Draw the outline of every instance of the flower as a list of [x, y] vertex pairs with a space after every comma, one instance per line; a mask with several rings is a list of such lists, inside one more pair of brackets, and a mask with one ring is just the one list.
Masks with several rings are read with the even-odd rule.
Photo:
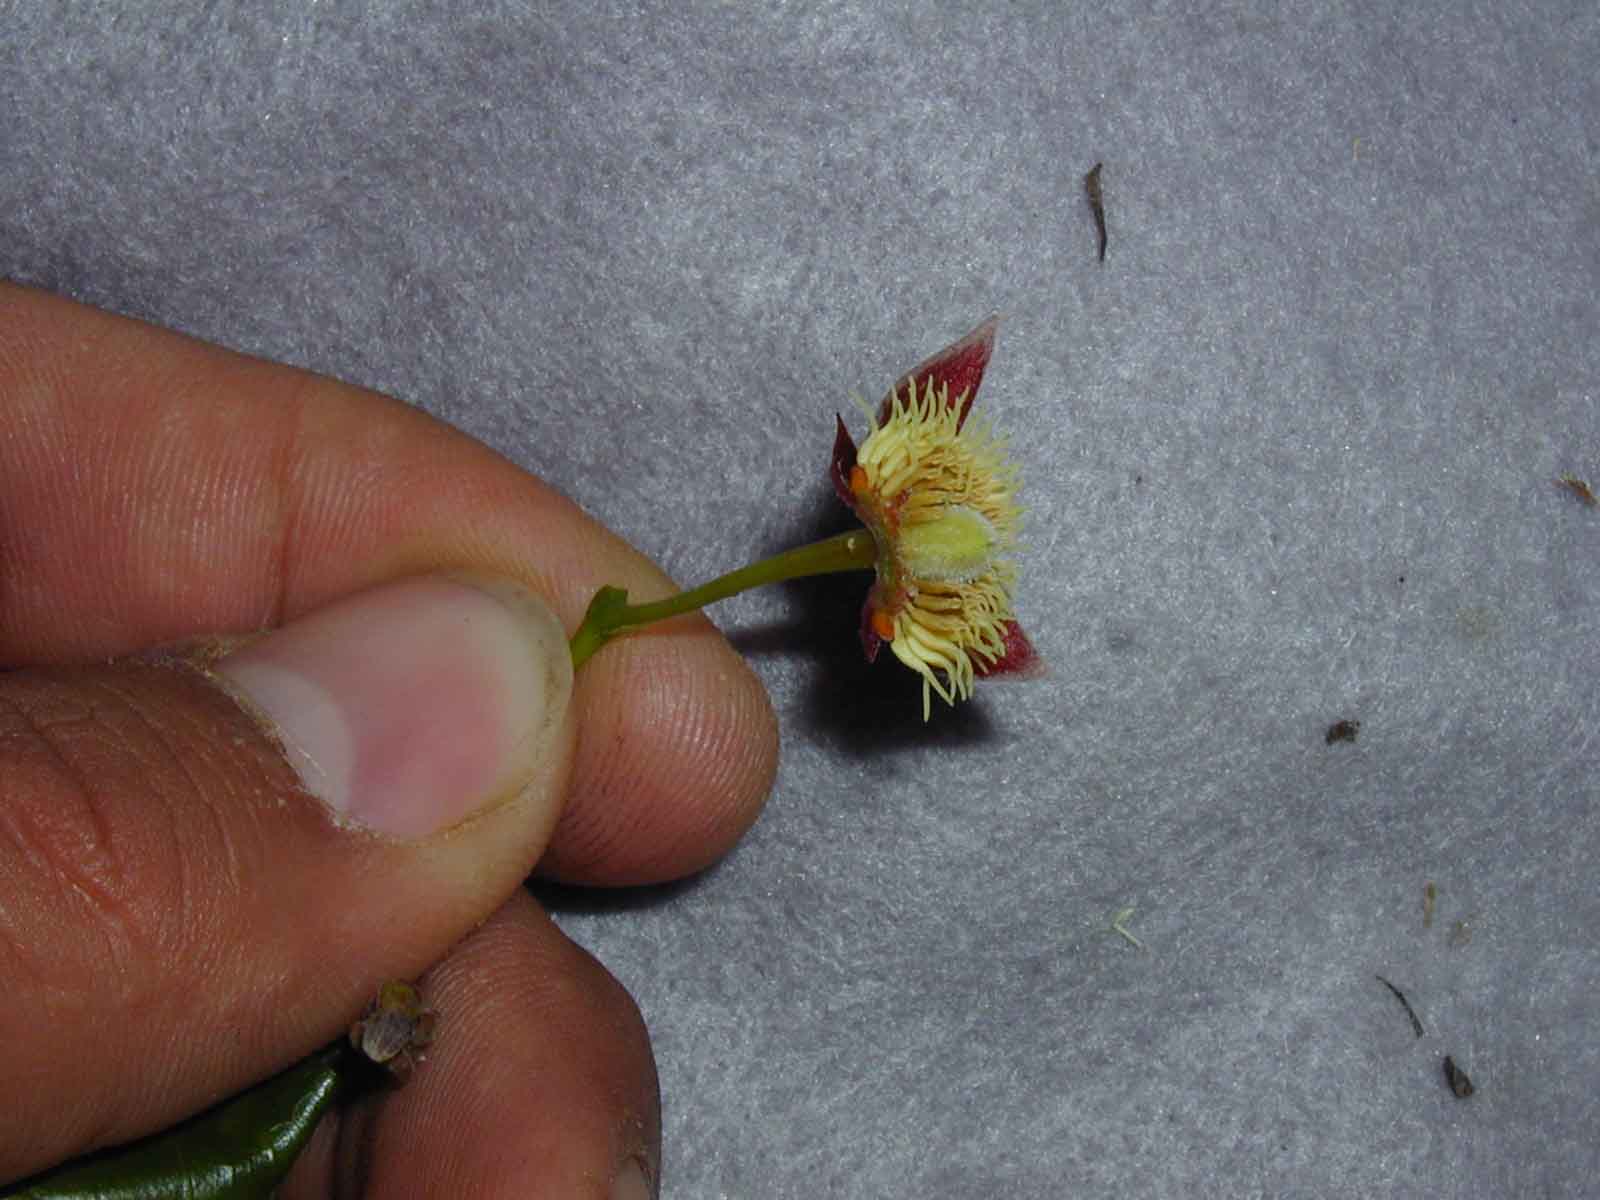
[[877, 576], [862, 610], [860, 636], [869, 663], [887, 641], [897, 658], [923, 678], [924, 720], [930, 718], [932, 693], [950, 703], [969, 698], [976, 678], [1009, 674], [1027, 678], [1044, 673], [1043, 663], [1011, 611], [1016, 569], [1012, 561], [1021, 519], [1015, 470], [1006, 461], [1004, 446], [982, 423], [967, 420], [992, 349], [996, 323], [993, 319], [904, 375], [887, 394], [860, 449], [839, 419], [831, 469], [833, 487], [865, 526], [785, 551], [660, 600], [630, 605], [625, 589], [601, 586], [569, 642], [575, 670], [612, 638], [736, 595], [752, 587], [820, 574], [871, 569]]
[[930, 717], [933, 692], [950, 704], [970, 697], [975, 677], [1039, 674], [1043, 664], [1014, 616], [1011, 599], [1017, 571], [1012, 561], [1022, 514], [1016, 499], [1017, 474], [1005, 458], [1005, 445], [982, 423], [967, 420], [992, 349], [997, 322], [994, 318], [905, 374], [887, 394], [863, 443], [857, 448], [840, 417], [830, 474], [836, 491], [871, 533], [876, 547], [876, 578], [862, 610], [861, 639], [867, 660], [874, 661], [883, 643], [924, 681], [924, 720]]

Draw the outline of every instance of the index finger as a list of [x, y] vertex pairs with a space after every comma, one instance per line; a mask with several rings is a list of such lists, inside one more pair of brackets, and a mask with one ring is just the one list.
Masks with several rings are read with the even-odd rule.
[[[460, 567], [518, 578], [543, 595], [571, 631], [598, 586], [616, 583], [640, 601], [670, 594], [674, 585], [658, 569], [566, 498], [465, 435], [392, 398], [229, 351], [28, 289], [0, 283], [0, 663], [12, 667], [104, 658], [190, 637], [270, 628], [346, 594], [405, 575]], [[570, 798], [541, 869], [575, 882], [639, 884], [698, 870], [723, 853], [754, 818], [776, 768], [776, 725], [761, 685], [707, 621], [695, 616], [613, 644], [580, 672], [574, 700], [580, 736]]]

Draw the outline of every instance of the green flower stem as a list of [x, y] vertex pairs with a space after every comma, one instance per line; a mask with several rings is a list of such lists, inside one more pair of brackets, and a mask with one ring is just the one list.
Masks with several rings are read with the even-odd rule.
[[687, 613], [758, 586], [796, 578], [873, 568], [877, 555], [873, 538], [866, 529], [858, 529], [790, 550], [746, 566], [665, 600], [636, 605], [627, 604], [625, 589], [604, 586], [596, 594], [570, 644], [574, 668], [579, 667], [613, 636], [665, 619]]

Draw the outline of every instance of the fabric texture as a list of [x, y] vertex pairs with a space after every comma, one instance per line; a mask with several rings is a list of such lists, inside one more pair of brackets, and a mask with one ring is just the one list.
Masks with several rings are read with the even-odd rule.
[[[546, 892], [562, 923], [633, 991], [653, 1032], [665, 1103], [664, 1195], [675, 1200], [845, 1197], [1576, 1196], [1600, 1178], [1600, 1043], [1594, 1038], [1600, 850], [1600, 517], [1557, 478], [1600, 479], [1599, 9], [1585, 4], [1411, 5], [718, 4], [138, 4], [0, 2], [0, 275], [407, 398], [557, 485], [688, 584], [846, 524], [826, 479], [836, 411], [854, 428], [898, 374], [996, 312], [1002, 318], [979, 409], [1010, 440], [1026, 486], [1017, 609], [1052, 673], [1030, 684], [979, 683], [973, 702], [921, 719], [921, 682], [886, 655], [869, 669], [856, 643], [862, 579], [811, 580], [735, 599], [711, 613], [768, 684], [784, 731], [781, 772], [766, 816], [728, 861], [686, 885], [611, 895]], [[1102, 264], [1083, 180], [1098, 161], [1109, 239]], [[1458, 1100], [1440, 1068], [1448, 1053], [1477, 1087]], [[1405, 991], [1427, 1032], [1420, 1040], [1379, 974]]]

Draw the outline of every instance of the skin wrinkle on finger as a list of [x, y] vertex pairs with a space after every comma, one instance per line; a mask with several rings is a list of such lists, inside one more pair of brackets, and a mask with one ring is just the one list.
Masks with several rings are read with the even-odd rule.
[[[225, 399], [235, 390], [243, 392], [261, 365], [244, 360], [205, 383], [175, 387], [175, 394], [151, 415], [156, 435], [130, 438], [133, 455], [147, 442], [151, 447], [142, 471], [144, 485], [129, 490], [139, 501], [128, 520], [144, 526], [135, 540], [162, 544], [168, 553], [131, 564], [138, 590], [153, 597], [152, 609], [202, 611], [209, 600], [206, 562], [222, 547], [226, 560], [242, 566], [260, 600], [228, 629], [240, 631], [275, 628], [286, 620], [296, 534], [306, 492], [297, 471], [306, 408], [315, 380], [300, 373], [291, 373], [274, 389], [272, 422], [252, 425], [250, 437], [235, 447], [227, 433], [249, 415], [248, 407]], [[223, 442], [224, 453], [210, 457], [198, 449]], [[194, 404], [184, 405], [184, 397], [193, 394]], [[206, 594], [195, 596], [195, 581]]]
[[[83, 707], [76, 696], [47, 686], [2, 701], [17, 721], [5, 740], [3, 761], [7, 767], [10, 801], [3, 810], [9, 836], [33, 871], [31, 878], [41, 896], [55, 893], [59, 903], [39, 906], [45, 911], [71, 910], [75, 930], [86, 922], [97, 933], [98, 959], [111, 967], [100, 974], [113, 985], [136, 977], [135, 959], [161, 960], [170, 949], [168, 937], [157, 932], [171, 903], [165, 893], [151, 906], [138, 899], [127, 860], [136, 841], [150, 841], [163, 810], [159, 804], [143, 805], [139, 829], [122, 829], [96, 797], [93, 779], [96, 766], [111, 757], [125, 756], [137, 762], [146, 779], [156, 778], [151, 757], [116, 729], [110, 705]], [[27, 802], [35, 789], [49, 796], [49, 807]], [[39, 944], [59, 966], [53, 941]], [[33, 976], [44, 983], [44, 963], [38, 962]], [[72, 989], [56, 985], [53, 991], [68, 992]], [[11, 931], [15, 943], [21, 931]]]
[[[227, 438], [237, 407], [218, 402], [205, 418], [210, 446], [204, 450], [191, 434], [199, 421], [174, 422], [165, 416], [171, 410], [145, 396], [123, 404], [114, 387], [88, 380], [50, 412], [62, 431], [43, 452], [15, 470], [16, 480], [5, 485], [7, 497], [43, 493], [56, 501], [29, 513], [29, 540], [12, 552], [7, 581], [19, 576], [39, 582], [22, 614], [14, 595], [5, 606], [5, 634], [24, 641], [6, 657], [21, 664], [78, 661], [124, 653], [199, 631], [251, 626], [261, 609], [250, 611], [250, 620], [210, 624], [207, 617], [220, 617], [212, 575], [226, 568], [234, 584], [257, 577], [265, 557], [255, 550], [261, 521], [244, 490], [221, 486], [219, 479], [260, 477], [253, 469], [241, 471], [261, 440]], [[28, 652], [26, 641], [54, 630], [62, 642]], [[95, 609], [72, 603], [76, 594], [87, 590], [93, 580]], [[119, 625], [143, 630], [143, 637], [117, 636]], [[233, 529], [232, 537], [219, 540], [213, 535], [220, 529]]]
[[[153, 513], [147, 503], [134, 517], [149, 522], [152, 541], [161, 539], [163, 526], [181, 530], [184, 540], [204, 554], [236, 540], [241, 544], [230, 558], [262, 564], [259, 588], [265, 600], [248, 628], [268, 629], [283, 624], [303, 491], [298, 475], [307, 410], [316, 379], [299, 372], [287, 373], [273, 388], [274, 419], [265, 445], [249, 450], [256, 470], [241, 471], [235, 458], [198, 461], [192, 447], [218, 440], [206, 432], [218, 411], [217, 397], [244, 390], [263, 364], [241, 358], [232, 370], [223, 368], [206, 384], [178, 380], [157, 418], [158, 430], [147, 474], [154, 480], [194, 478], [196, 485], [188, 495], [174, 496], [170, 512]], [[246, 480], [259, 479], [259, 496]], [[234, 413], [224, 408], [231, 425]]]
[[[5, 879], [5, 894], [16, 902], [7, 915], [26, 924], [5, 929], [4, 940], [33, 963], [28, 976], [11, 978], [0, 1020], [0, 1041], [8, 1046], [7, 1075], [36, 1099], [7, 1131], [10, 1145], [27, 1145], [44, 1134], [78, 1145], [97, 1145], [140, 1123], [139, 1107], [163, 1092], [159, 1081], [206, 1051], [210, 1023], [192, 1019], [197, 990], [168, 986], [173, 967], [185, 963], [197, 979], [215, 976], [216, 958], [239, 940], [225, 929], [224, 905], [186, 903], [182, 892], [193, 889], [184, 863], [217, 850], [193, 829], [178, 833], [177, 806], [193, 807], [191, 767], [177, 765], [183, 758], [204, 766], [204, 745], [148, 720], [117, 687], [103, 688], [84, 703], [82, 672], [64, 671], [4, 679], [5, 736], [0, 741], [0, 766], [7, 779], [7, 798], [0, 814], [13, 853], [2, 862], [23, 868]], [[58, 1068], [89, 1053], [105, 1077], [144, 1077], [151, 1089], [73, 1088]], [[48, 1023], [29, 1022], [29, 1013], [49, 1014]], [[159, 679], [172, 671], [136, 667]], [[129, 1037], [129, 1020], [138, 1021], [138, 1037]], [[148, 1058], [150, 1043], [169, 1048]]]
[[[225, 769], [211, 753], [218, 715], [181, 706], [157, 709], [147, 706], [140, 691], [113, 678], [105, 683], [107, 693], [121, 702], [109, 710], [131, 756], [147, 746], [141, 779], [161, 801], [154, 811], [165, 820], [162, 839], [172, 847], [170, 858], [174, 863], [168, 927], [184, 932], [167, 946], [168, 953], [181, 953], [208, 973], [218, 970], [228, 953], [228, 944], [196, 936], [211, 925], [211, 912], [235, 904], [249, 894], [251, 866], [269, 861], [272, 851], [259, 822], [228, 819], [250, 803], [241, 793], [245, 784], [253, 784], [261, 795], [270, 791], [275, 762], [265, 761], [235, 741], [229, 745], [236, 755]], [[174, 659], [149, 664], [158, 672], [196, 672], [194, 665]], [[187, 828], [179, 829], [176, 814], [182, 806]], [[198, 816], [205, 825], [197, 837], [193, 819]], [[240, 773], [239, 762], [262, 769]], [[206, 881], [203, 888], [198, 879], [202, 865]]]
[[[52, 943], [30, 940], [25, 914], [30, 896], [35, 907], [49, 914], [72, 909], [97, 891], [95, 861], [108, 840], [103, 821], [88, 809], [75, 767], [58, 752], [51, 729], [88, 720], [87, 713], [39, 715], [7, 695], [0, 694], [0, 763], [5, 763], [8, 791], [13, 796], [20, 792], [26, 765], [18, 762], [23, 753], [38, 760], [35, 767], [68, 782], [58, 793], [73, 811], [63, 812], [58, 803], [46, 810], [12, 802], [0, 806], [0, 844], [8, 848], [0, 863], [19, 863], [29, 870], [25, 877], [9, 871], [0, 898], [13, 897], [10, 903], [0, 903], [0, 947], [10, 965], [6, 972], [9, 993], [18, 993], [26, 983], [56, 1001], [71, 998], [77, 989], [64, 986], [56, 975], [62, 961], [54, 954], [34, 953], [49, 949]], [[62, 828], [72, 829], [77, 836], [62, 836]], [[81, 824], [75, 822], [76, 814], [84, 814]], [[20, 890], [26, 893], [20, 901], [15, 898]]]
[[[120, 698], [128, 715], [141, 722], [163, 754], [162, 767], [170, 767], [188, 803], [191, 818], [198, 813], [206, 825], [197, 843], [206, 849], [206, 887], [200, 886], [194, 852], [176, 852], [176, 842], [182, 835], [192, 846], [197, 839], [170, 826], [167, 836], [174, 844], [173, 923], [182, 930], [202, 930], [209, 924], [209, 914], [218, 907], [235, 903], [249, 892], [245, 862], [267, 862], [271, 853], [260, 837], [260, 825], [229, 822], [223, 809], [237, 807], [237, 777], [230, 771], [218, 771], [214, 760], [189, 748], [209, 746], [211, 731], [187, 708], [163, 710], [181, 727], [169, 729], [160, 715], [145, 707], [137, 690], [118, 687], [114, 681], [106, 686]], [[223, 946], [191, 938], [182, 949], [206, 971], [215, 971], [224, 955]], [[195, 665], [169, 657], [151, 664], [161, 670], [198, 671]], [[165, 793], [158, 811], [170, 819], [179, 797]], [[149, 769], [142, 777], [158, 791], [164, 772]], [[242, 851], [240, 841], [247, 836], [252, 841], [248, 855]], [[130, 738], [130, 748], [136, 750], [140, 741]]]

